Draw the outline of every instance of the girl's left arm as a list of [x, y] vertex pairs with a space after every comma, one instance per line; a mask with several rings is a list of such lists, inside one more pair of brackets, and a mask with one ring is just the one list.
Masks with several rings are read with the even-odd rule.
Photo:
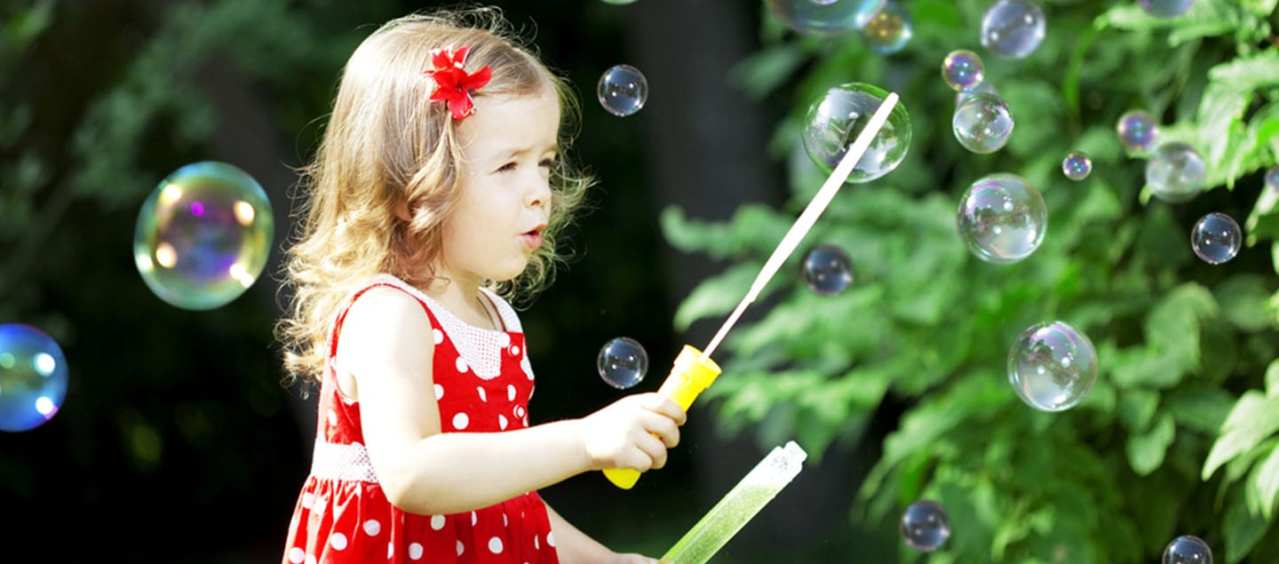
[[637, 554], [617, 554], [572, 525], [552, 509], [548, 503], [546, 507], [552, 530], [556, 540], [556, 549], [561, 563], [568, 564], [590, 563], [625, 564], [658, 564], [657, 560]]

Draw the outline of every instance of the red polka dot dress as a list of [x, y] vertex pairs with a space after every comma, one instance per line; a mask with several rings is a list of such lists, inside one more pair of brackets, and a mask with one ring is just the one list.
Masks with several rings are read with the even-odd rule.
[[524, 337], [514, 310], [501, 298], [484, 289], [489, 301], [496, 305], [504, 331], [496, 331], [468, 325], [412, 286], [388, 275], [379, 276], [353, 295], [336, 320], [330, 341], [330, 353], [320, 393], [318, 429], [312, 468], [296, 503], [283, 559], [284, 563], [366, 563], [370, 562], [476, 564], [509, 563], [547, 564], [559, 562], [545, 505], [534, 491], [494, 505], [459, 514], [423, 515], [408, 513], [388, 503], [363, 445], [359, 403], [350, 399], [338, 388], [334, 363], [342, 322], [351, 303], [371, 287], [390, 287], [405, 291], [421, 303], [431, 323], [435, 348], [433, 365], [434, 397], [438, 404], [442, 432], [500, 432], [528, 427], [527, 405], [534, 389], [534, 378], [524, 346]]

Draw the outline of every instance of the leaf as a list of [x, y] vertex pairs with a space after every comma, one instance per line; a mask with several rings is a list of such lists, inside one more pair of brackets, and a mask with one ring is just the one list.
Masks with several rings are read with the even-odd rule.
[[1224, 423], [1219, 437], [1214, 443], [1204, 464], [1201, 478], [1206, 481], [1223, 464], [1258, 445], [1264, 439], [1279, 429], [1279, 398], [1269, 397], [1254, 390], [1250, 390], [1240, 397]]
[[1121, 396], [1119, 409], [1120, 419], [1128, 430], [1134, 433], [1139, 433], [1146, 430], [1154, 416], [1159, 403], [1159, 392], [1138, 388], [1134, 388], [1125, 391]]
[[730, 78], [742, 87], [748, 95], [757, 100], [762, 99], [785, 83], [788, 78], [801, 66], [809, 55], [795, 43], [784, 43], [768, 47], [752, 55], [739, 63], [729, 71]]
[[1255, 467], [1248, 484], [1249, 491], [1248, 496], [1250, 508], [1254, 510], [1259, 510], [1266, 520], [1270, 521], [1273, 517], [1276, 502], [1279, 498], [1279, 446], [1277, 446]]
[[1267, 397], [1279, 397], [1279, 357], [1271, 361], [1266, 371], [1265, 378], [1267, 393]]
[[1241, 495], [1232, 496], [1232, 501], [1227, 509], [1223, 523], [1226, 551], [1226, 560], [1231, 563], [1238, 562], [1248, 554], [1265, 533], [1267, 527], [1264, 519], [1258, 514], [1251, 512]]
[[1175, 425], [1171, 415], [1165, 414], [1155, 426], [1148, 432], [1142, 435], [1133, 435], [1129, 437], [1127, 444], [1127, 452], [1130, 465], [1136, 474], [1143, 476], [1148, 475], [1159, 468], [1162, 464], [1168, 447], [1173, 441], [1175, 437]]
[[1179, 425], [1197, 431], [1215, 435], [1220, 429], [1236, 402], [1236, 398], [1220, 388], [1207, 386], [1195, 386], [1176, 389], [1165, 398], [1165, 406]]
[[1274, 320], [1266, 311], [1266, 303], [1271, 293], [1267, 286], [1267, 280], [1258, 274], [1241, 274], [1229, 278], [1215, 289], [1214, 293], [1219, 299], [1222, 311], [1227, 319], [1241, 330], [1252, 332], [1260, 331], [1273, 326]]
[[1198, 138], [1207, 142], [1207, 152], [1204, 156], [1209, 171], [1220, 169], [1231, 143], [1237, 139], [1241, 140], [1243, 131], [1242, 116], [1252, 98], [1252, 90], [1239, 88], [1234, 85], [1234, 81], [1224, 82], [1213, 81], [1205, 92], [1201, 101], [1197, 119], [1199, 127]]

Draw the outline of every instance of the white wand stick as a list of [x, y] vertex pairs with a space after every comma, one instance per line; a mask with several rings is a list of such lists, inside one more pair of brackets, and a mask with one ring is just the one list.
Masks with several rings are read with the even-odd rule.
[[898, 94], [890, 93], [877, 110], [839, 163], [775, 249], [757, 276], [747, 294], [720, 328], [705, 350], [704, 356], [709, 358], [745, 310], [759, 295], [777, 271], [785, 262], [831, 202], [885, 123], [898, 102]]

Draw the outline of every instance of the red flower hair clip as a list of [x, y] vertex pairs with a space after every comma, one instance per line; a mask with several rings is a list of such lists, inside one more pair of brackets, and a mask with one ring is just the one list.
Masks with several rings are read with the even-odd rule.
[[471, 94], [491, 81], [491, 69], [489, 65], [485, 65], [473, 73], [469, 73], [463, 69], [470, 47], [462, 47], [457, 49], [437, 49], [432, 51], [433, 68], [424, 72], [435, 81], [435, 88], [430, 97], [431, 102], [445, 101], [454, 121], [461, 120], [475, 112], [474, 101]]

